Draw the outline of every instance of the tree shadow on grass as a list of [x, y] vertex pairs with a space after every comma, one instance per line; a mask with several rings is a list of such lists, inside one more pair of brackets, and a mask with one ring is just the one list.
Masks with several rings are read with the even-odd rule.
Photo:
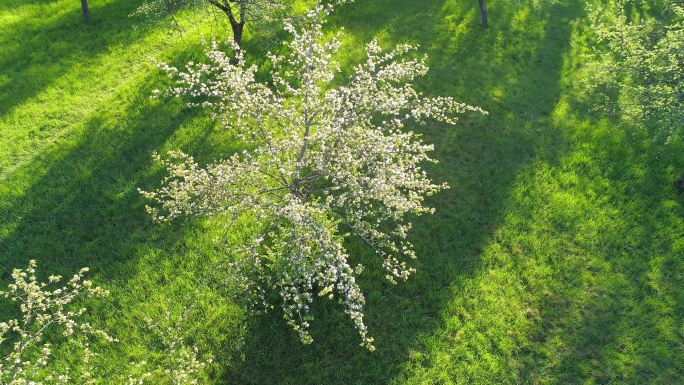
[[136, 189], [156, 182], [159, 175], [149, 175], [152, 151], [160, 147], [178, 128], [187, 117], [187, 113], [176, 103], [150, 102], [149, 97], [154, 86], [149, 82], [127, 100], [130, 105], [123, 115], [118, 112], [96, 112], [64, 138], [10, 176], [6, 182], [21, 187], [28, 185], [27, 189], [2, 207], [0, 228], [5, 229], [0, 245], [0, 253], [7, 262], [2, 267], [3, 276], [14, 267], [25, 266], [28, 259], [36, 259], [40, 265], [57, 269], [54, 274], [72, 272], [87, 265], [106, 278], [118, 275], [116, 264], [125, 263], [139, 246], [154, 238], [155, 229], [144, 209], [145, 202]]
[[55, 0], [4, 0], [0, 5], [0, 11], [11, 10], [15, 10], [21, 6], [34, 5], [49, 5], [57, 3]]
[[[358, 346], [358, 336], [339, 306], [329, 301], [316, 301], [312, 334], [315, 343], [303, 347], [277, 311], [257, 319], [245, 348], [246, 362], [225, 380], [231, 383], [258, 384], [376, 384], [394, 381], [412, 355], [418, 351], [429, 357], [421, 338], [445, 326], [444, 313], [448, 302], [455, 296], [464, 296], [463, 287], [482, 268], [481, 253], [506, 215], [505, 204], [518, 172], [537, 157], [553, 162], [565, 144], [562, 134], [551, 125], [551, 113], [560, 97], [560, 80], [564, 57], [569, 50], [572, 20], [583, 15], [582, 5], [571, 2], [552, 2], [540, 5], [525, 2], [489, 4], [491, 28], [480, 28], [476, 5], [438, 1], [397, 3], [388, 1], [346, 4], [333, 17], [332, 26], [343, 25], [355, 41], [367, 41], [377, 33], [389, 44], [410, 41], [421, 45], [420, 51], [429, 54], [430, 73], [418, 85], [428, 96], [449, 95], [461, 101], [481, 106], [491, 113], [485, 117], [468, 114], [461, 118], [459, 126], [454, 128], [432, 123], [414, 129], [422, 133], [426, 142], [435, 144], [434, 158], [441, 162], [428, 168], [435, 181], [447, 181], [452, 188], [429, 199], [428, 204], [436, 208], [436, 215], [417, 218], [411, 237], [420, 259], [410, 262], [418, 271], [408, 282], [393, 286], [383, 281], [383, 275], [367, 251], [352, 242], [349, 249], [367, 266], [360, 282], [367, 296], [366, 322], [376, 341], [377, 352], [370, 353]], [[491, 375], [506, 378], [507, 372], [498, 372]], [[359, 57], [348, 57], [349, 62], [357, 62]]]
[[[184, 148], [187, 136], [202, 136], [202, 131], [211, 131], [213, 127], [202, 113], [185, 108], [179, 100], [150, 100], [150, 96], [159, 83], [156, 78], [121, 88], [107, 102], [115, 105], [92, 114], [81, 124], [70, 128], [69, 134], [57, 141], [32, 160], [14, 170], [6, 180], [7, 187], [19, 190], [6, 195], [0, 203], [0, 283], [9, 281], [9, 274], [13, 268], [25, 267], [30, 258], [38, 261], [40, 279], [45, 280], [48, 275], [70, 276], [84, 266], [91, 268], [88, 278], [112, 292], [110, 299], [88, 302], [87, 320], [119, 339], [121, 343], [96, 348], [105, 358], [103, 369], [125, 379], [132, 360], [142, 361], [158, 353], [142, 318], [155, 316], [167, 309], [177, 316], [181, 309], [192, 306], [203, 311], [204, 318], [184, 331], [202, 341], [202, 347], [209, 349], [206, 344], [218, 344], [229, 353], [239, 337], [238, 314], [234, 307], [213, 297], [193, 298], [198, 280], [194, 275], [205, 270], [209, 259], [196, 257], [199, 253], [188, 233], [199, 230], [192, 224], [174, 223], [166, 226], [153, 223], [144, 208], [148, 201], [138, 192], [138, 188], [150, 191], [158, 188], [163, 173], [152, 164], [152, 151], [162, 149], [169, 140], [172, 148]], [[215, 362], [226, 365], [231, 357], [216, 357]], [[8, 309], [0, 308], [0, 315], [7, 316]]]
[[[682, 382], [684, 362], [684, 289], [684, 200], [672, 189], [672, 164], [682, 168], [681, 143], [663, 149], [662, 143], [654, 142], [644, 130], [633, 130], [620, 124], [595, 121], [575, 133], [585, 146], [569, 152], [566, 156], [585, 159], [577, 169], [582, 171], [598, 196], [588, 220], [564, 230], [565, 237], [580, 245], [583, 254], [563, 261], [567, 269], [555, 272], [556, 287], [541, 302], [537, 333], [530, 339], [531, 347], [524, 347], [526, 365], [521, 374], [531, 382], [576, 383], [665, 384]], [[548, 231], [557, 232], [562, 230], [551, 226]], [[578, 237], [579, 228], [583, 228], [582, 238]]]
[[0, 34], [0, 44], [3, 48], [0, 53], [0, 117], [9, 113], [74, 68], [86, 68], [115, 45], [129, 45], [145, 37], [146, 30], [134, 29], [136, 21], [128, 16], [137, 6], [136, 2], [128, 0], [116, 1], [111, 0], [100, 6], [92, 4], [92, 18], [89, 23], [84, 22], [79, 12], [65, 13], [59, 12], [57, 16], [46, 14], [44, 19], [32, 14], [15, 21]]

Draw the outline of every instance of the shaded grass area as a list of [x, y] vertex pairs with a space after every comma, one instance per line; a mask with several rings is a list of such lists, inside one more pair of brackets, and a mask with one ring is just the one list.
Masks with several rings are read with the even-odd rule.
[[349, 241], [353, 256], [368, 267], [360, 282], [367, 296], [366, 320], [378, 350], [372, 354], [358, 346], [358, 335], [337, 304], [321, 300], [314, 304], [313, 345], [303, 346], [278, 312], [250, 319], [244, 347], [240, 350], [242, 312], [217, 289], [202, 284], [201, 277], [223, 253], [212, 241], [221, 232], [200, 221], [159, 226], [149, 223], [138, 188], [155, 189], [161, 176], [151, 162], [151, 151], [182, 148], [204, 162], [236, 149], [227, 136], [215, 127], [207, 115], [185, 109], [178, 101], [148, 99], [152, 90], [164, 84], [145, 62], [147, 56], [160, 56], [176, 63], [200, 57], [195, 35], [171, 36], [155, 28], [133, 30], [134, 21], [125, 17], [137, 6], [135, 1], [111, 0], [92, 7], [93, 23], [82, 24], [77, 3], [9, 1], [0, 5], [0, 193], [0, 279], [6, 279], [10, 270], [35, 258], [45, 273], [69, 275], [84, 265], [92, 268], [96, 282], [113, 291], [110, 299], [92, 304], [92, 321], [123, 341], [103, 354], [104, 372], [120, 379], [130, 362], [160, 355], [159, 348], [145, 330], [142, 318], [195, 305], [188, 332], [190, 340], [216, 359], [209, 382], [249, 384], [514, 383], [677, 383], [684, 380], [684, 231], [682, 198], [674, 193], [670, 183], [684, 166], [681, 144], [664, 147], [644, 134], [587, 112], [592, 98], [575, 85], [584, 80], [582, 53], [591, 45], [582, 3], [558, 0], [488, 1], [490, 29], [480, 28], [476, 2], [428, 0], [421, 2], [378, 0], [346, 4], [333, 15], [329, 28], [346, 27], [343, 74], [360, 59], [363, 44], [376, 35], [384, 47], [406, 42], [420, 44], [419, 52], [428, 54], [431, 71], [417, 86], [429, 96], [448, 95], [490, 111], [488, 116], [465, 115], [456, 128], [433, 124], [416, 128], [435, 149], [431, 176], [452, 186], [429, 200], [437, 214], [416, 219], [412, 239], [420, 258], [412, 263], [418, 271], [408, 282], [394, 286], [386, 282], [372, 255], [360, 244]]
[[[241, 332], [241, 311], [222, 297], [197, 286], [195, 274], [206, 268], [209, 231], [198, 235], [202, 224], [186, 229], [179, 226], [155, 227], [144, 212], [145, 201], [136, 190], [156, 185], [161, 177], [151, 163], [152, 150], [162, 150], [167, 143], [171, 148], [188, 147], [188, 143], [215, 130], [208, 116], [185, 109], [180, 102], [150, 100], [153, 90], [164, 85], [146, 58], [153, 56], [181, 61], [198, 55], [199, 31], [191, 30], [180, 36], [155, 27], [141, 28], [128, 16], [138, 4], [134, 1], [110, 1], [91, 6], [91, 23], [82, 23], [78, 4], [53, 3], [19, 4], [0, 13], [0, 22], [16, 20], [12, 30], [3, 30], [2, 41], [20, 41], [0, 51], [5, 79], [0, 106], [0, 259], [0, 279], [6, 283], [12, 268], [26, 266], [28, 258], [37, 260], [41, 275], [58, 274], [68, 277], [83, 266], [90, 267], [96, 283], [112, 291], [109, 299], [89, 303], [91, 322], [122, 341], [103, 351], [100, 374], [114, 383], [124, 383], [132, 362], [150, 361], [161, 354], [161, 347], [145, 327], [144, 317], [161, 318], [167, 309], [176, 318], [184, 307], [195, 307], [189, 321], [187, 337], [208, 351], [210, 346], [227, 354], [216, 358], [218, 370], [226, 367]], [[0, 312], [4, 320], [13, 310], [3, 302]], [[41, 54], [42, 60], [19, 60]], [[55, 357], [68, 357], [69, 353], [57, 351]], [[199, 313], [203, 323], [191, 321]], [[189, 245], [185, 238], [198, 240]]]
[[[581, 44], [587, 44], [584, 5], [570, 1], [489, 2], [491, 28], [480, 29], [476, 5], [464, 2], [401, 2], [377, 1], [341, 8], [332, 24], [346, 27], [351, 64], [361, 52], [357, 46], [377, 35], [386, 47], [399, 42], [418, 43], [430, 59], [431, 72], [420, 86], [428, 95], [452, 95], [463, 101], [482, 106], [490, 112], [488, 117], [465, 116], [457, 129], [432, 125], [424, 130], [426, 141], [436, 144], [435, 156], [441, 163], [430, 170], [437, 180], [445, 180], [453, 187], [430, 200], [437, 214], [417, 220], [413, 240], [419, 253], [417, 274], [397, 287], [381, 283], [382, 275], [369, 269], [363, 283], [368, 296], [367, 319], [379, 350], [372, 355], [353, 346], [354, 332], [331, 304], [320, 304], [313, 346], [298, 346], [292, 333], [278, 323], [278, 314], [261, 319], [247, 342], [247, 363], [228, 382], [261, 384], [268, 383], [452, 383], [475, 384], [504, 383], [675, 383], [681, 380], [682, 324], [680, 277], [683, 266], [681, 250], [668, 246], [681, 243], [681, 200], [673, 195], [671, 165], [682, 167], [682, 159], [656, 157], [662, 150], [644, 135], [630, 135], [610, 121], [598, 121], [585, 110], [573, 110], [574, 99], [585, 97], [573, 84], [581, 75]], [[662, 294], [645, 299], [652, 264], [668, 264], [666, 280], [658, 282]], [[658, 225], [665, 214], [667, 226]]]

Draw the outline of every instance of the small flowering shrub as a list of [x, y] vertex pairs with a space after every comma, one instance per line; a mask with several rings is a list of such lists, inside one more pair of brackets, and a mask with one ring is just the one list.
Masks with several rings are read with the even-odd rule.
[[166, 312], [164, 317], [158, 321], [150, 318], [145, 319], [149, 331], [162, 346], [163, 354], [154, 359], [138, 362], [133, 367], [127, 381], [128, 385], [141, 384], [158, 384], [191, 385], [198, 384], [203, 378], [205, 367], [212, 362], [212, 358], [202, 359], [196, 346], [188, 345], [184, 336], [187, 325], [186, 317], [189, 311], [188, 309], [179, 317], [173, 320], [170, 312]]
[[424, 198], [448, 186], [432, 182], [420, 165], [424, 162], [435, 162], [427, 154], [434, 146], [422, 142], [417, 134], [404, 128], [407, 121], [423, 123], [427, 118], [454, 124], [456, 114], [469, 110], [485, 113], [481, 109], [457, 102], [449, 97], [428, 98], [414, 90], [410, 81], [428, 71], [424, 58], [411, 58], [407, 53], [416, 48], [405, 44], [385, 53], [374, 40], [366, 46], [366, 62], [358, 65], [344, 85], [335, 86], [340, 67], [332, 58], [340, 47], [339, 35], [325, 43], [323, 38], [322, 25], [332, 6], [319, 5], [309, 12], [300, 27], [286, 22], [286, 29], [295, 38], [286, 44], [285, 56], [268, 55], [272, 64], [269, 83], [258, 81], [255, 76], [257, 68], [246, 64], [241, 50], [233, 44], [232, 55], [221, 52], [215, 42], [207, 52], [209, 64], [188, 63], [184, 72], [162, 63], [158, 66], [177, 80], [177, 86], [167, 89], [166, 94], [189, 99], [189, 105], [213, 110], [218, 120], [250, 149], [202, 168], [190, 156], [179, 151], [169, 152], [168, 157], [154, 156], [169, 172], [158, 191], [140, 191], [155, 204], [147, 208], [155, 221], [164, 222], [183, 216], [205, 215], [229, 223], [246, 213], [253, 215], [265, 229], [249, 243], [233, 251], [238, 255], [231, 270], [255, 309], [268, 309], [267, 291], [276, 290], [286, 320], [299, 334], [304, 344], [312, 341], [308, 331], [310, 320], [309, 306], [316, 296], [339, 299], [357, 328], [364, 346], [373, 351], [373, 342], [364, 323], [364, 297], [356, 280], [363, 267], [351, 265], [343, 240], [349, 235], [358, 237], [375, 250], [391, 282], [407, 279], [413, 270], [405, 263], [416, 256], [412, 245], [406, 239], [411, 226], [405, 215], [431, 213], [433, 209], [423, 206]]
[[95, 328], [86, 322], [79, 322], [78, 318], [87, 310], [83, 308], [72, 309], [71, 302], [80, 297], [107, 296], [108, 292], [98, 287], [93, 287], [91, 282], [83, 279], [88, 268], [82, 269], [67, 282], [65, 286], [53, 289], [47, 288], [51, 284], [55, 284], [61, 280], [61, 276], [50, 276], [47, 283], [39, 282], [35, 276], [36, 262], [31, 260], [26, 270], [15, 269], [12, 274], [14, 283], [9, 284], [7, 291], [0, 291], [0, 296], [11, 300], [19, 305], [21, 317], [0, 323], [0, 346], [6, 342], [11, 344], [11, 348], [6, 356], [0, 358], [0, 384], [14, 385], [29, 384], [65, 384], [73, 380], [68, 373], [57, 374], [53, 373], [46, 373], [45, 369], [52, 352], [50, 344], [44, 341], [44, 334], [51, 328], [61, 328], [63, 335], [72, 340], [78, 339], [78, 334], [87, 338], [81, 339], [83, 351], [83, 364], [78, 377], [81, 383], [94, 383], [90, 362], [93, 355], [88, 346], [87, 336], [97, 335], [110, 342], [116, 341], [101, 330]]
[[[90, 337], [98, 337], [108, 342], [118, 341], [102, 330], [92, 327], [88, 322], [78, 322], [78, 317], [85, 313], [85, 308], [72, 309], [72, 302], [80, 297], [101, 297], [109, 295], [108, 291], [92, 286], [92, 282], [83, 279], [88, 269], [84, 267], [62, 287], [48, 288], [62, 279], [58, 276], [50, 276], [47, 283], [38, 281], [35, 275], [36, 261], [30, 260], [27, 270], [15, 269], [12, 274], [15, 283], [9, 284], [8, 291], [0, 291], [0, 298], [5, 298], [19, 304], [20, 318], [0, 322], [0, 351], [8, 351], [8, 355], [0, 356], [0, 385], [81, 384], [112, 384], [112, 379], [102, 378], [101, 373], [96, 373], [93, 358], [97, 355], [90, 348], [88, 341]], [[160, 354], [153, 360], [134, 363], [128, 370], [127, 384], [197, 384], [204, 375], [203, 370], [213, 360], [200, 358], [197, 347], [187, 344], [183, 335], [186, 326], [185, 311], [183, 316], [173, 320], [168, 312], [161, 320], [146, 319], [147, 328], [161, 344]], [[77, 373], [71, 368], [64, 369], [59, 373], [48, 369], [48, 363], [52, 357], [53, 347], [44, 340], [45, 333], [53, 329], [59, 329], [66, 338], [66, 343], [74, 345], [78, 348], [81, 361]], [[54, 359], [63, 361], [64, 357]]]
[[[681, 136], [684, 129], [684, 2], [677, 0], [616, 0], [614, 5], [590, 8], [590, 13], [593, 19], [592, 27], [599, 43], [596, 73], [591, 80], [598, 85], [604, 85], [617, 92], [619, 96], [617, 100], [611, 100], [605, 104], [609, 111], [619, 112], [630, 123], [655, 127], [654, 135], [668, 140]], [[640, 17], [635, 7], [647, 8], [651, 17]]]

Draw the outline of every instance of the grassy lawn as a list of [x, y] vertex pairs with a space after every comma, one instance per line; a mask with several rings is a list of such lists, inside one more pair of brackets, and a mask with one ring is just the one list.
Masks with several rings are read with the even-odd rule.
[[[42, 273], [68, 276], [87, 265], [95, 282], [111, 291], [110, 298], [88, 303], [90, 320], [121, 340], [102, 353], [104, 372], [121, 383], [131, 362], [160, 356], [160, 347], [145, 328], [144, 316], [179, 315], [184, 307], [193, 307], [187, 326], [189, 340], [214, 357], [210, 380], [216, 384], [605, 384], [675, 384], [684, 382], [684, 202], [671, 183], [684, 168], [682, 140], [665, 146], [642, 131], [590, 111], [597, 100], [582, 87], [593, 43], [583, 2], [568, 0], [488, 0], [490, 28], [481, 28], [475, 0], [360, 1], [340, 7], [329, 22], [330, 31], [344, 25], [343, 72], [358, 61], [364, 43], [377, 35], [384, 48], [402, 42], [420, 43], [419, 52], [429, 54], [430, 73], [416, 85], [427, 95], [447, 95], [488, 110], [489, 116], [464, 115], [457, 127], [435, 124], [417, 128], [436, 149], [432, 156], [441, 162], [429, 168], [435, 180], [448, 182], [452, 188], [428, 199], [436, 214], [416, 219], [412, 237], [419, 259], [413, 262], [418, 272], [405, 283], [390, 285], [363, 245], [349, 242], [354, 256], [368, 267], [360, 280], [367, 298], [366, 321], [378, 351], [370, 353], [361, 347], [351, 321], [334, 302], [318, 301], [314, 308], [313, 345], [303, 346], [278, 312], [250, 319], [215, 286], [201, 283], [222, 252], [212, 240], [224, 233], [201, 220], [155, 225], [147, 218], [138, 188], [155, 189], [162, 175], [151, 160], [151, 152], [181, 148], [204, 163], [236, 149], [206, 113], [185, 108], [180, 101], [150, 99], [153, 90], [166, 84], [147, 59], [151, 56], [177, 64], [202, 58], [199, 38], [221, 29], [210, 22], [198, 30], [191, 21], [201, 16], [185, 15], [186, 33], [171, 35], [163, 24], [142, 28], [128, 16], [137, 7], [137, 0], [103, 0], [91, 3], [91, 23], [83, 23], [76, 0], [3, 0], [0, 9], [0, 283], [7, 284], [11, 270], [35, 258]], [[247, 51], [263, 52], [258, 38], [246, 38]], [[9, 303], [0, 302], [0, 321], [13, 314]]]

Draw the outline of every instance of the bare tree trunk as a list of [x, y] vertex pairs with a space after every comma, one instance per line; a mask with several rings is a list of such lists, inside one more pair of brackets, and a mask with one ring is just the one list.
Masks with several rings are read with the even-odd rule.
[[230, 4], [231, 0], [224, 1], [218, 0], [208, 0], [209, 3], [218, 8], [225, 13], [229, 20], [232, 29], [234, 41], [240, 47], [242, 38], [245, 22], [243, 9], [240, 10], [240, 20], [238, 21], [233, 14], [233, 9]]
[[481, 12], [482, 25], [486, 27], [488, 26], [487, 12], [486, 9], [484, 0], [478, 0], [479, 4], [480, 14]]
[[86, 21], [89, 20], [90, 15], [89, 10], [88, 4], [87, 0], [81, 0], [81, 3], [83, 16]]
[[231, 27], [232, 29], [234, 42], [240, 47], [241, 43], [243, 33], [244, 23], [236, 23], [234, 24], [231, 20]]

